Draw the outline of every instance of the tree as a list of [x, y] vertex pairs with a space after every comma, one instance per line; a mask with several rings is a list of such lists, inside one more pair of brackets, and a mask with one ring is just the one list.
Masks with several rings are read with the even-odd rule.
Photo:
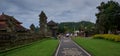
[[32, 31], [35, 31], [35, 27], [33, 23], [32, 25], [31, 23], [30, 28]]
[[59, 24], [58, 23], [59, 28], [59, 32], [73, 32], [77, 30], [84, 30], [86, 26], [87, 29], [85, 30], [89, 31], [93, 29], [94, 25], [94, 23], [87, 21], [82, 21], [80, 22], [63, 22]]
[[99, 33], [101, 32], [102, 33], [108, 33], [108, 31], [115, 32], [116, 30], [120, 30], [119, 28], [120, 26], [120, 22], [119, 24], [120, 18], [120, 7], [119, 3], [111, 0], [111, 1], [106, 2], [108, 3], [102, 2], [101, 3], [99, 7], [98, 5], [97, 9], [100, 11], [96, 14], [97, 19], [96, 22], [96, 27]]

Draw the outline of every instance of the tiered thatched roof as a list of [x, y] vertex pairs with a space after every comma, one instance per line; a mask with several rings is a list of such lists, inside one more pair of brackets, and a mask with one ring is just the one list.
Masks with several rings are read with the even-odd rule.
[[6, 30], [7, 32], [8, 27], [10, 29], [14, 28], [15, 33], [16, 32], [21, 31], [26, 31], [26, 27], [25, 29], [21, 24], [23, 24], [17, 20], [12, 16], [7, 15], [3, 13], [2, 14], [1, 16], [0, 14], [0, 30]]

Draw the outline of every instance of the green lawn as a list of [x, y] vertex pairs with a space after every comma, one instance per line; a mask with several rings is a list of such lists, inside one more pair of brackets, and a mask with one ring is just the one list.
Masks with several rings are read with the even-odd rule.
[[53, 56], [53, 52], [54, 53], [56, 49], [58, 44], [58, 40], [50, 39], [48, 39], [44, 40], [46, 39], [35, 42], [32, 44], [28, 46], [23, 47], [13, 50], [9, 51], [5, 53], [0, 54], [0, 56]]
[[77, 37], [79, 38], [74, 38], [74, 40], [77, 44], [78, 42], [78, 45], [82, 46], [82, 47], [92, 54], [94, 56], [120, 56], [120, 42], [115, 42], [101, 39], [95, 39], [87, 38], [83, 38]]

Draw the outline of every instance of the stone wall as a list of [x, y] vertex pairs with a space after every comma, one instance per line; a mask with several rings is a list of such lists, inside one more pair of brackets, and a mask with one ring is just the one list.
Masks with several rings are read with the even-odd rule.
[[42, 39], [40, 35], [39, 34], [29, 33], [0, 33], [0, 50], [4, 50], [8, 48], [10, 48], [16, 46], [25, 44], [30, 43], [37, 40]]

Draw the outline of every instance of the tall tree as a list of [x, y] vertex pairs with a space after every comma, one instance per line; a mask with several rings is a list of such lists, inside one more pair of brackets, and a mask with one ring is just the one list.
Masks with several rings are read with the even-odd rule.
[[33, 23], [32, 25], [31, 23], [30, 28], [32, 31], [35, 31], [35, 27]]
[[[99, 32], [103, 33], [108, 33], [108, 31], [115, 32], [116, 29], [117, 31], [120, 25], [119, 20], [120, 22], [120, 7], [119, 3], [111, 0], [111, 1], [106, 2], [108, 3], [103, 2], [100, 4], [101, 5], [96, 8], [100, 11], [96, 14], [97, 19], [96, 22], [97, 30], [99, 30]], [[103, 32], [101, 32], [101, 31], [102, 31]]]

